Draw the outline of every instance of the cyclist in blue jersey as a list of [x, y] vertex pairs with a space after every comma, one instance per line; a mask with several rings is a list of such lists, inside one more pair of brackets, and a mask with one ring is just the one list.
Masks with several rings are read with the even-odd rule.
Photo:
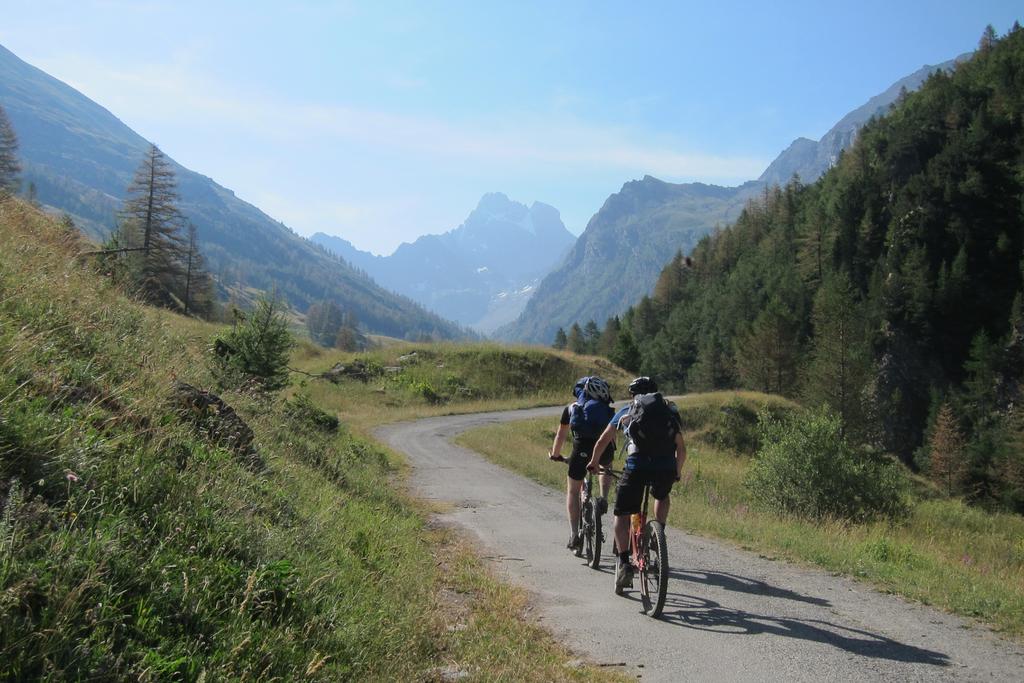
[[[672, 417], [667, 428], [675, 434], [667, 433], [663, 452], [642, 452], [629, 437], [628, 431], [631, 403], [619, 410], [594, 445], [593, 453], [600, 453], [607, 445], [615, 442], [617, 429], [627, 435], [626, 452], [627, 456], [616, 494], [614, 532], [615, 542], [619, 557], [616, 573], [616, 586], [621, 588], [632, 583], [633, 570], [629, 560], [630, 549], [629, 536], [630, 515], [640, 511], [643, 488], [649, 482], [651, 486], [651, 493], [655, 500], [654, 511], [655, 518], [664, 525], [666, 521], [670, 505], [669, 495], [675, 481], [679, 479], [687, 454], [677, 407], [669, 402]], [[657, 392], [657, 384], [649, 377], [638, 377], [629, 386], [630, 396], [636, 397]], [[599, 462], [593, 456], [587, 467], [592, 471], [596, 471]]]
[[[581, 378], [574, 388], [573, 394], [578, 400], [563, 409], [559, 425], [548, 457], [554, 460], [561, 459], [561, 450], [568, 436], [572, 432], [572, 451], [568, 461], [566, 506], [571, 535], [566, 547], [573, 551], [582, 546], [583, 540], [578, 527], [580, 512], [582, 487], [587, 471], [587, 464], [591, 459], [595, 442], [607, 425], [612, 414], [610, 389], [606, 381], [598, 376]], [[610, 476], [604, 473], [600, 478], [600, 496], [596, 499], [599, 515], [607, 510], [607, 492], [610, 485]], [[611, 465], [616, 445], [612, 442], [594, 455], [594, 459], [607, 468]], [[591, 424], [584, 424], [584, 404], [593, 412]]]

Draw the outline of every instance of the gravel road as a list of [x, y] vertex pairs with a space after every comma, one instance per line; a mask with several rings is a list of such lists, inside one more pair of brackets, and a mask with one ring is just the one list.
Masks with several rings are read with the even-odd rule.
[[377, 430], [376, 437], [407, 456], [413, 467], [412, 490], [418, 497], [451, 503], [451, 511], [440, 516], [476, 536], [481, 553], [493, 561], [500, 575], [533, 593], [538, 617], [547, 630], [587, 661], [620, 668], [644, 681], [887, 681], [1024, 681], [1024, 650], [963, 619], [877, 592], [860, 583], [822, 571], [769, 560], [720, 542], [669, 528], [668, 539], [671, 574], [668, 598], [662, 619], [653, 620], [642, 613], [636, 590], [621, 597], [613, 595], [612, 558], [607, 555], [601, 570], [592, 570], [565, 549], [564, 492], [555, 492], [497, 466], [449, 441], [459, 432], [486, 424], [545, 416], [556, 422], [560, 407], [443, 417], [388, 425]]

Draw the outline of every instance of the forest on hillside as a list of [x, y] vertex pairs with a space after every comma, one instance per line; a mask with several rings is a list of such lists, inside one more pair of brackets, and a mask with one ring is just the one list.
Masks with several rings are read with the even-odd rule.
[[663, 270], [652, 294], [600, 328], [592, 323], [560, 333], [555, 344], [602, 353], [631, 370], [654, 375], [676, 391], [744, 387], [798, 398], [809, 405], [826, 404], [841, 417], [845, 433], [858, 442], [896, 454], [910, 466], [930, 473], [951, 493], [1024, 513], [1024, 409], [1020, 405], [1024, 361], [1024, 33], [1017, 23], [1003, 38], [987, 28], [974, 57], [949, 73], [935, 72], [917, 93], [904, 93], [886, 116], [868, 122], [855, 143], [817, 183], [803, 186], [797, 178], [752, 200], [735, 223], [704, 238], [692, 252], [692, 264], [680, 254]]

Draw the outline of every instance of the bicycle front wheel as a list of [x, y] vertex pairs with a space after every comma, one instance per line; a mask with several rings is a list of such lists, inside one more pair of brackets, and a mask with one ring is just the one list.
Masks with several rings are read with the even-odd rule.
[[656, 520], [651, 520], [645, 525], [642, 544], [642, 551], [645, 559], [641, 572], [641, 595], [644, 612], [654, 618], [660, 617], [666, 600], [669, 568], [667, 547], [664, 526]]

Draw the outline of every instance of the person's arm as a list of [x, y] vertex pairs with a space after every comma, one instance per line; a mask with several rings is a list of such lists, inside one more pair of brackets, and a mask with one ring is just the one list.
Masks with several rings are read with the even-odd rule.
[[675, 436], [675, 449], [677, 480], [681, 478], [681, 471], [687, 458], [687, 450], [682, 432], [680, 429]]
[[561, 457], [560, 453], [570, 427], [568, 424], [560, 424], [556, 432], [549, 458], [555, 460]]
[[593, 448], [591, 458], [587, 466], [588, 471], [594, 472], [598, 469], [600, 458], [607, 446], [615, 440], [615, 434], [616, 428], [610, 423], [602, 433]]

